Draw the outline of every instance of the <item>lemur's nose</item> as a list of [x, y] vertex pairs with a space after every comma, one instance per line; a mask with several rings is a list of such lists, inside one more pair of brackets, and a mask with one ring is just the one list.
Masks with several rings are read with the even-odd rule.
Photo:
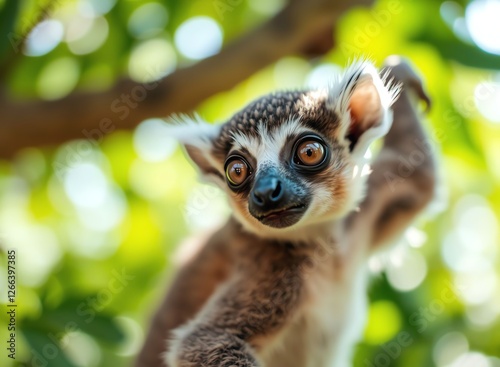
[[279, 203], [283, 196], [284, 192], [281, 181], [277, 177], [273, 176], [267, 176], [259, 178], [256, 182], [253, 189], [251, 193], [251, 199], [255, 205], [259, 207], [264, 208], [268, 206], [271, 207]]

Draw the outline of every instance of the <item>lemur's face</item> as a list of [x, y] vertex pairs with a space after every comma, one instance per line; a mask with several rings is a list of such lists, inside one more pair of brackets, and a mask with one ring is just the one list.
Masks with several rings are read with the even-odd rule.
[[388, 109], [394, 98], [396, 92], [386, 87], [372, 66], [362, 63], [351, 67], [343, 78], [325, 90], [277, 93], [266, 96], [254, 102], [235, 115], [226, 123], [218, 126], [199, 123], [186, 123], [192, 131], [183, 130], [192, 136], [179, 136], [184, 142], [189, 155], [205, 174], [214, 180], [228, 192], [237, 219], [248, 229], [260, 234], [285, 232], [339, 217], [354, 209], [363, 195], [363, 156], [370, 142], [376, 137], [383, 135], [390, 128], [391, 118]]
[[255, 229], [263, 230], [267, 227], [282, 229], [320, 221], [345, 212], [349, 199], [348, 186], [352, 176], [352, 168], [348, 145], [342, 144], [337, 138], [339, 119], [334, 113], [326, 108], [327, 92], [293, 92], [274, 94], [264, 97], [253, 103], [232, 118], [228, 123], [223, 126], [220, 134], [214, 143], [214, 154], [222, 164], [224, 181], [239, 220]]

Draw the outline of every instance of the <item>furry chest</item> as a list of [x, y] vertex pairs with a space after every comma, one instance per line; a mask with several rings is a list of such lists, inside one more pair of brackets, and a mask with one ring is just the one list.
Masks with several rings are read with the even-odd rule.
[[264, 359], [266, 367], [331, 367], [345, 367], [349, 365], [352, 355], [352, 348], [359, 339], [363, 329], [366, 311], [365, 280], [364, 272], [353, 277], [339, 278], [333, 276], [333, 272], [327, 271], [314, 272], [306, 277], [306, 298], [303, 306], [296, 316], [294, 321], [282, 336], [280, 342], [268, 349]]

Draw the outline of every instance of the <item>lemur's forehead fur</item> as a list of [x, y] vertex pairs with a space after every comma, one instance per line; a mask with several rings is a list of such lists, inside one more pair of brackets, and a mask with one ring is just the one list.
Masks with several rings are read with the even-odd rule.
[[264, 136], [272, 135], [278, 129], [283, 127], [292, 120], [304, 128], [310, 128], [327, 136], [335, 131], [338, 126], [339, 119], [333, 110], [326, 108], [328, 95], [326, 90], [317, 90], [313, 91], [300, 91], [278, 92], [267, 95], [255, 101], [236, 114], [222, 126], [220, 134], [214, 141], [214, 154], [222, 159], [231, 149], [235, 142], [235, 137], [243, 136], [261, 141]]

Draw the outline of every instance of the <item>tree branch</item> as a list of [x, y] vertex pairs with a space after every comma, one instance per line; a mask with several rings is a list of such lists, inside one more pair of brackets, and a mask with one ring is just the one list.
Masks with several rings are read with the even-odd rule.
[[220, 53], [189, 67], [177, 70], [160, 81], [150, 84], [141, 84], [128, 79], [120, 81], [112, 88], [104, 92], [94, 93], [75, 92], [62, 99], [55, 101], [10, 101], [6, 98], [0, 98], [0, 158], [9, 158], [18, 150], [25, 147], [59, 144], [71, 139], [95, 137], [105, 134], [116, 129], [129, 129], [134, 127], [146, 118], [165, 116], [172, 113], [190, 111], [206, 98], [231, 88], [257, 71], [287, 55], [309, 51], [308, 46], [315, 43], [315, 38], [324, 37], [325, 29], [335, 23], [342, 12], [353, 5], [371, 4], [372, 0], [314, 0], [308, 1], [292, 0], [283, 10], [266, 23], [224, 48]]

